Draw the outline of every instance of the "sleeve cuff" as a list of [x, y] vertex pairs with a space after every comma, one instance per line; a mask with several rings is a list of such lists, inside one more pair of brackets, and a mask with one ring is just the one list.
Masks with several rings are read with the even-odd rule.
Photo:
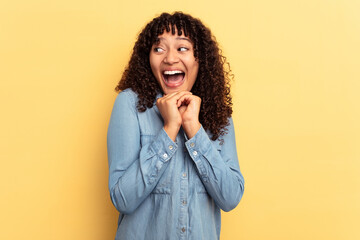
[[201, 126], [198, 132], [190, 139], [187, 138], [185, 133], [185, 137], [186, 141], [185, 144], [190, 154], [193, 158], [196, 158], [199, 154], [199, 152], [204, 153], [206, 153], [211, 147], [212, 142], [209, 138], [208, 135], [202, 126]]
[[163, 128], [162, 128], [154, 140], [152, 147], [153, 151], [157, 154], [162, 161], [165, 162], [169, 161], [176, 151], [178, 147], [176, 143], [169, 137]]
[[202, 156], [203, 156], [210, 150], [212, 143], [203, 127], [201, 126], [199, 130], [195, 135], [195, 136], [185, 142], [185, 145], [188, 151], [190, 156], [193, 160], [198, 168], [200, 175], [204, 181], [207, 181], [208, 174], [206, 169], [202, 161]]

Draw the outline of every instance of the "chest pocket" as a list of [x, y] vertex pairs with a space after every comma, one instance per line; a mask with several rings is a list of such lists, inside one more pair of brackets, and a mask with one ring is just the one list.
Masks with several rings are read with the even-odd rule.
[[[171, 192], [172, 178], [175, 161], [174, 162], [175, 154], [172, 158], [172, 160], [164, 164], [168, 164], [170, 165], [166, 167], [165, 171], [160, 178], [157, 184], [152, 193], [153, 194], [170, 194]], [[154, 142], [155, 135], [141, 135], [141, 146], [143, 147], [148, 144], [151, 144], [153, 140]]]

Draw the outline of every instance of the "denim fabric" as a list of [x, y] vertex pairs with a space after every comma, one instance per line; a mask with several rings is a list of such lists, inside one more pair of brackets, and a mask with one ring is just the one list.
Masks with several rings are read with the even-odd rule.
[[236, 207], [242, 197], [244, 189], [244, 179], [240, 171], [237, 156], [233, 123], [231, 118], [227, 134], [223, 136], [224, 144], [220, 144], [220, 141], [211, 141], [207, 133], [202, 127], [193, 138], [188, 139], [181, 128], [175, 142], [170, 139], [163, 128], [163, 120], [156, 105], [142, 113], [137, 111], [137, 96], [132, 90], [128, 89], [119, 93], [115, 101], [108, 130], [109, 189], [112, 202], [116, 208], [120, 212], [116, 240], [168, 240], [177, 239], [206, 240], [219, 239], [221, 223], [220, 209], [229, 211]]

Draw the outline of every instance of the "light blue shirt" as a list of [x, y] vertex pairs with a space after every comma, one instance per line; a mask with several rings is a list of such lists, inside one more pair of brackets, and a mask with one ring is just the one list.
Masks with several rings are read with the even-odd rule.
[[108, 132], [109, 189], [112, 202], [116, 208], [120, 212], [116, 236], [116, 240], [170, 240], [174, 239], [207, 240], [219, 239], [221, 223], [220, 209], [229, 211], [236, 207], [242, 197], [244, 189], [244, 179], [240, 171], [237, 156], [233, 123], [231, 117], [227, 135], [223, 136], [224, 143], [220, 144], [220, 140], [214, 141], [210, 140], [206, 131], [201, 127], [193, 138], [188, 139], [181, 128], [174, 143], [164, 130], [162, 117], [156, 105], [142, 113], [137, 111], [137, 95], [130, 89], [120, 92], [115, 101], [109, 125]]

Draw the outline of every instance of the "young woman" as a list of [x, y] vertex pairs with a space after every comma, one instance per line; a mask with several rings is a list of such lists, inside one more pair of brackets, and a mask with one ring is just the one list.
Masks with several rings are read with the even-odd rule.
[[229, 211], [236, 207], [242, 197], [244, 189], [244, 179], [240, 171], [237, 156], [233, 123], [231, 118], [232, 108], [229, 82], [231, 75], [226, 68], [226, 61], [209, 29], [199, 20], [181, 12], [172, 14], [164, 13], [147, 24], [138, 37], [129, 63], [116, 89], [120, 92], [116, 99], [110, 121], [108, 132], [109, 186], [112, 203], [120, 213], [116, 239], [137, 240], [185, 239], [202, 240], [219, 239], [221, 221], [220, 210]]

